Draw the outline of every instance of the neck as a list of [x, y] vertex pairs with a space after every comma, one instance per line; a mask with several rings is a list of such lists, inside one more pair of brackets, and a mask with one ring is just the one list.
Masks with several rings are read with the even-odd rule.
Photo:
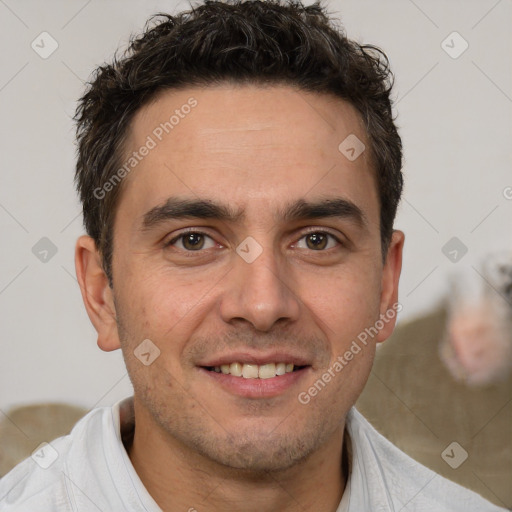
[[312, 510], [319, 512], [335, 512], [341, 500], [348, 476], [349, 458], [345, 425], [340, 425], [325, 444], [300, 464], [282, 471], [258, 473], [227, 467], [205, 457], [174, 439], [151, 422], [137, 411], [137, 425], [132, 442], [127, 441], [126, 448], [133, 465], [143, 484], [164, 512], [204, 510], [211, 512], [242, 509], [247, 512], [268, 512], [272, 511], [289, 512]]

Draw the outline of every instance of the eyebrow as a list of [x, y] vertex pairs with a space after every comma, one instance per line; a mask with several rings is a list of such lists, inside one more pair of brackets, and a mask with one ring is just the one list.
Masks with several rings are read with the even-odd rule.
[[[221, 204], [211, 200], [203, 199], [198, 200], [170, 197], [164, 204], [156, 206], [142, 216], [142, 231], [148, 231], [162, 223], [171, 220], [190, 218], [205, 219], [212, 219], [234, 223], [245, 219], [245, 211], [241, 209], [234, 209], [228, 205]], [[277, 211], [276, 220], [285, 222], [326, 218], [334, 218], [347, 219], [354, 222], [359, 228], [368, 229], [368, 220], [363, 210], [350, 200], [339, 197], [322, 199], [312, 202], [308, 202], [300, 198]]]

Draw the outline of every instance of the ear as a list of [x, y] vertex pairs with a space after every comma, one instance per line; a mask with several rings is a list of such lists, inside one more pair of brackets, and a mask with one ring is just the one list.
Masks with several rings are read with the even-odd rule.
[[103, 269], [100, 254], [93, 239], [89, 236], [80, 236], [77, 241], [75, 251], [75, 265], [78, 282], [80, 286], [82, 296], [88, 315], [98, 334], [98, 346], [105, 351], [112, 351], [120, 348], [120, 344], [117, 326], [115, 307], [113, 297], [113, 292], [109, 285], [107, 277]]
[[384, 324], [384, 328], [380, 329], [376, 338], [377, 343], [384, 341], [389, 337], [393, 331], [396, 323], [397, 312], [401, 310], [402, 306], [398, 303], [398, 293], [399, 281], [402, 265], [402, 257], [405, 234], [399, 230], [394, 230], [383, 269], [381, 288], [380, 317]]

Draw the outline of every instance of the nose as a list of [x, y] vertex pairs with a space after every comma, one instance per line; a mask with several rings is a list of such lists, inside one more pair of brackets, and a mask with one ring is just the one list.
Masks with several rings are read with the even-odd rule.
[[277, 260], [271, 249], [265, 249], [253, 262], [247, 262], [237, 254], [232, 255], [234, 268], [226, 276], [227, 284], [221, 299], [220, 312], [222, 319], [226, 322], [231, 324], [242, 321], [249, 322], [257, 331], [268, 331], [279, 321], [284, 322], [293, 322], [299, 318], [301, 302], [296, 294], [285, 264], [282, 260]]

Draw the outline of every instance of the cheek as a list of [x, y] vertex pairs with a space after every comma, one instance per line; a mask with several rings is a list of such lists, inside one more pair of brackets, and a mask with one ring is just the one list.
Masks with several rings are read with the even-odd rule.
[[162, 351], [171, 349], [175, 352], [180, 351], [180, 340], [186, 340], [189, 335], [197, 316], [204, 313], [205, 304], [210, 300], [208, 292], [212, 290], [212, 280], [192, 275], [188, 272], [170, 272], [165, 268], [150, 268], [140, 268], [128, 275], [132, 276], [124, 282], [119, 291], [123, 326], [125, 327], [127, 342], [132, 343], [148, 338], [154, 341]]
[[180, 364], [180, 356], [189, 334], [187, 327], [190, 323], [190, 312], [193, 307], [192, 301], [193, 291], [186, 297], [172, 286], [174, 282], [162, 278], [157, 272], [145, 273], [139, 272], [140, 279], [125, 282], [118, 292], [120, 297], [118, 311], [118, 319], [120, 327], [120, 336], [124, 360], [134, 388], [142, 397], [149, 397], [158, 390], [161, 394], [164, 390], [183, 389], [185, 381]]
[[380, 285], [376, 275], [370, 270], [351, 271], [347, 269], [333, 275], [315, 277], [315, 287], [311, 286], [312, 277], [304, 279], [301, 285], [303, 305], [322, 323], [324, 332], [332, 342], [333, 349], [342, 350], [347, 340], [355, 337], [366, 328], [374, 324], [379, 317], [380, 295]]

